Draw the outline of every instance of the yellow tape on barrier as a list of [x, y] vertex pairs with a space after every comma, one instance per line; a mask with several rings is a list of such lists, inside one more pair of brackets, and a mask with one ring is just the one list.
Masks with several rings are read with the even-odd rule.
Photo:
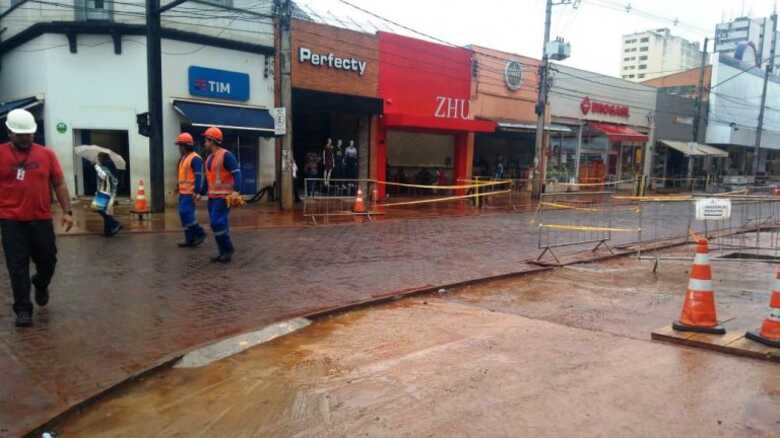
[[623, 228], [601, 227], [578, 226], [568, 225], [542, 224], [538, 224], [540, 228], [547, 228], [563, 230], [576, 231], [584, 231], [623, 232], [638, 232], [642, 230], [639, 228]]
[[453, 196], [441, 198], [428, 199], [424, 200], [410, 201], [386, 204], [378, 204], [377, 207], [392, 207], [412, 205], [416, 205], [420, 204], [441, 202], [479, 197], [489, 196], [501, 194], [511, 193], [511, 190], [504, 190], [500, 191], [497, 191], [466, 195], [458, 196]]
[[610, 182], [586, 183], [556, 183], [556, 185], [563, 186], [588, 187], [591, 186], [600, 186], [615, 185], [629, 183], [633, 183], [634, 181], [632, 178], [627, 180], [616, 181]]
[[559, 209], [569, 209], [581, 211], [585, 211], [594, 212], [603, 211], [604, 209], [593, 208], [577, 207], [569, 205], [549, 202], [540, 202], [539, 204], [542, 206], [548, 206], [553, 207]]
[[693, 197], [689, 195], [683, 196], [613, 196], [613, 199], [620, 200], [636, 200], [642, 202], [662, 202], [667, 201], [671, 202], [688, 201], [693, 199]]
[[460, 185], [425, 185], [402, 183], [384, 181], [374, 180], [367, 180], [370, 182], [391, 186], [412, 188], [416, 188], [445, 190], [465, 190], [475, 188], [511, 184], [511, 181], [505, 181], [485, 182], [476, 184]]

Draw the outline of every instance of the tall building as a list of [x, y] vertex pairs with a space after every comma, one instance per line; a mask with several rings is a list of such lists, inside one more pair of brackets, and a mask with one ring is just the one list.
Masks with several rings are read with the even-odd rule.
[[640, 82], [698, 66], [701, 61], [701, 50], [698, 42], [691, 42], [682, 38], [671, 35], [669, 28], [663, 28], [625, 35], [622, 41], [622, 58], [620, 70], [620, 76], [628, 81]]
[[[770, 18], [758, 18], [740, 17], [730, 21], [716, 25], [715, 42], [714, 51], [724, 56], [735, 58], [747, 63], [754, 63], [758, 59], [768, 59], [771, 48], [771, 38], [764, 36], [772, 33], [772, 22]], [[775, 39], [780, 34], [775, 33]]]

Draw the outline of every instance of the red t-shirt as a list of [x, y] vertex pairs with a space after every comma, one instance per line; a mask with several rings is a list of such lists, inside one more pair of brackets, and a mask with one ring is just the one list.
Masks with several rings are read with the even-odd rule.
[[53, 185], [59, 184], [63, 179], [63, 172], [55, 153], [51, 150], [34, 143], [28, 151], [20, 151], [9, 143], [0, 144], [0, 219], [5, 219], [21, 221], [44, 220], [52, 218], [51, 207], [52, 199], [51, 194]]

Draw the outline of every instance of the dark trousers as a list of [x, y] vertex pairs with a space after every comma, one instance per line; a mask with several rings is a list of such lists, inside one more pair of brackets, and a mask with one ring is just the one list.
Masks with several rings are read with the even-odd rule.
[[104, 235], [109, 236], [113, 235], [117, 228], [120, 224], [114, 217], [106, 213], [105, 211], [99, 210], [98, 212], [103, 219], [104, 223]]
[[52, 220], [26, 221], [0, 220], [2, 243], [11, 282], [14, 298], [13, 310], [17, 313], [24, 311], [32, 312], [33, 307], [30, 297], [31, 282], [30, 273], [30, 259], [36, 265], [36, 274], [32, 280], [37, 288], [45, 288], [49, 286], [57, 261], [57, 251]]
[[215, 239], [217, 243], [220, 255], [231, 255], [235, 252], [229, 233], [229, 214], [230, 210], [226, 202], [226, 198], [210, 198], [207, 203], [211, 226]]

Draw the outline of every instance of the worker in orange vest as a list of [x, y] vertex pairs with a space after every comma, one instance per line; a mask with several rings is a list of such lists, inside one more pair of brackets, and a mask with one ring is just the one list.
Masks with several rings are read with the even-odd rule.
[[203, 243], [207, 235], [197, 221], [195, 201], [199, 199], [204, 187], [203, 162], [201, 156], [194, 151], [194, 140], [191, 134], [185, 132], [180, 134], [176, 139], [176, 144], [179, 148], [181, 156], [178, 165], [178, 211], [185, 235], [185, 241], [178, 244], [179, 247], [196, 247]]
[[238, 162], [234, 155], [222, 147], [223, 133], [219, 128], [210, 127], [203, 133], [205, 150], [210, 154], [206, 160], [207, 189], [208, 197], [208, 208], [212, 230], [219, 249], [219, 254], [211, 259], [214, 262], [227, 263], [231, 261], [234, 250], [229, 234], [229, 206], [226, 199], [229, 196], [239, 197], [241, 174]]

